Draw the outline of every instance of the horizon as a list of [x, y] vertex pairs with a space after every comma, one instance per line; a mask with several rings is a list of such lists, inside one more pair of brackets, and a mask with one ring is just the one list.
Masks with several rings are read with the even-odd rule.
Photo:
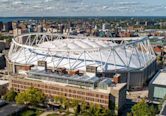
[[65, 16], [61, 15], [63, 16], [0, 16], [0, 18], [31, 18], [35, 17], [40, 18], [44, 17], [49, 18], [54, 18], [58, 17], [56, 18], [63, 17], [130, 17], [128, 18], [137, 17], [166, 17], [166, 16], [162, 15], [164, 16], [156, 16], [158, 15], [154, 16], [147, 15], [145, 16], [140, 16], [142, 15], [138, 16], [134, 15], [136, 16], [119, 16], [121, 15], [117, 16], [108, 16], [110, 15], [106, 16], [87, 16], [89, 15], [85, 16], [75, 16], [77, 15], [69, 16]]
[[13, 21], [26, 20], [32, 20], [30, 19], [35, 20], [41, 20], [42, 18], [47, 20], [60, 19], [87, 19], [85, 18], [94, 19], [96, 18], [101, 19], [113, 19], [115, 18], [120, 19], [124, 19], [122, 18], [127, 19], [135, 18], [140, 19], [145, 19], [143, 18], [148, 19], [158, 19], [156, 18], [166, 19], [166, 16], [21, 16], [15, 17], [17, 16], [13, 17], [1, 17], [0, 15], [0, 22], [6, 23], [7, 22]]

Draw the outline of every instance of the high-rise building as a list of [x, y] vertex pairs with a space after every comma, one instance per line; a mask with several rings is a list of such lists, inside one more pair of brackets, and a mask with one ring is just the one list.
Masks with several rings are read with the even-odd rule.
[[94, 29], [97, 30], [97, 25], [95, 25]]
[[32, 28], [31, 25], [27, 25], [27, 27], [28, 33], [32, 32]]
[[3, 31], [9, 32], [10, 31], [13, 29], [12, 26], [12, 22], [8, 22], [9, 23], [5, 23], [3, 26]]
[[62, 25], [61, 23], [59, 26], [59, 32], [62, 33], [63, 33], [64, 27], [63, 23]]
[[22, 34], [22, 30], [19, 28], [15, 28], [13, 31], [13, 36], [15, 37]]
[[17, 22], [12, 22], [12, 29], [16, 29], [17, 27]]
[[105, 31], [106, 27], [106, 26], [105, 22], [103, 25], [102, 23], [102, 31]]
[[3, 22], [0, 22], [0, 31], [2, 31], [3, 27]]
[[7, 25], [7, 30], [9, 31], [13, 30], [12, 23], [13, 22], [8, 22]]
[[37, 25], [37, 32], [43, 32], [43, 28], [42, 25]]

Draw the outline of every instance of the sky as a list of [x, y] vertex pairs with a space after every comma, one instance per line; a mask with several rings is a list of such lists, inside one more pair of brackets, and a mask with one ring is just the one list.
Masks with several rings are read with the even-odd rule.
[[0, 16], [4, 17], [7, 16], [166, 16], [166, 0], [0, 0]]

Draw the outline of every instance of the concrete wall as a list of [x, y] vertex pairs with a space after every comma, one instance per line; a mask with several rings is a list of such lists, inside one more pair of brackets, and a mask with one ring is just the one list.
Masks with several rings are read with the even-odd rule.
[[[114, 105], [115, 111], [118, 111], [117, 114], [121, 112], [122, 111], [124, 106], [126, 102], [126, 95], [127, 85], [125, 85], [122, 89], [118, 90], [114, 89], [111, 89], [110, 93], [111, 91], [111, 96], [110, 97], [111, 101], [114, 101], [114, 103], [113, 103], [115, 106]], [[112, 105], [111, 103], [110, 105]]]
[[158, 69], [156, 61], [153, 62], [145, 68], [144, 69], [129, 71], [110, 71], [105, 73], [104, 75], [107, 77], [113, 78], [111, 77], [115, 76], [113, 75], [117, 73], [121, 74], [121, 79], [119, 80], [123, 83], [127, 82], [127, 89], [132, 90], [132, 89], [143, 88], [144, 85], [148, 85], [147, 84], [155, 74], [156, 73]]
[[[127, 89], [129, 90], [136, 89], [140, 89], [144, 87], [142, 86], [146, 86], [151, 79], [155, 74], [157, 71], [158, 70], [156, 61], [153, 62], [145, 68], [144, 69], [129, 71], [113, 71], [105, 72], [104, 74], [98, 73], [97, 72], [97, 77], [98, 75], [107, 77], [111, 78], [117, 73], [121, 74], [120, 82], [123, 83], [127, 83]], [[11, 63], [7, 63], [10, 65], [7, 65], [8, 70], [9, 68], [10, 73], [13, 72], [17, 72], [15, 67], [14, 69]], [[13, 71], [14, 70], [16, 71]]]
[[154, 62], [153, 62], [148, 66], [145, 68], [141, 70], [135, 71], [130, 72], [130, 74], [128, 74], [128, 89], [132, 89], [141, 88], [146, 85], [148, 84], [149, 80], [151, 80], [151, 79], [156, 73], [158, 69], [157, 68], [157, 64], [155, 60]]

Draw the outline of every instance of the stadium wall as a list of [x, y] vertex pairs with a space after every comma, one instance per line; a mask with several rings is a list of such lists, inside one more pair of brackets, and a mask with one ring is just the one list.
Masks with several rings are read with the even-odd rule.
[[109, 71], [102, 74], [100, 73], [96, 74], [99, 76], [105, 75], [104, 76], [112, 78], [116, 73], [117, 73], [121, 74], [121, 78], [120, 80], [122, 83], [125, 82], [127, 83], [127, 88], [128, 90], [137, 89], [141, 89], [148, 84], [149, 80], [155, 75], [158, 70], [158, 68], [156, 60], [153, 61], [153, 62], [146, 67], [142, 69], [138, 70], [128, 71]]

